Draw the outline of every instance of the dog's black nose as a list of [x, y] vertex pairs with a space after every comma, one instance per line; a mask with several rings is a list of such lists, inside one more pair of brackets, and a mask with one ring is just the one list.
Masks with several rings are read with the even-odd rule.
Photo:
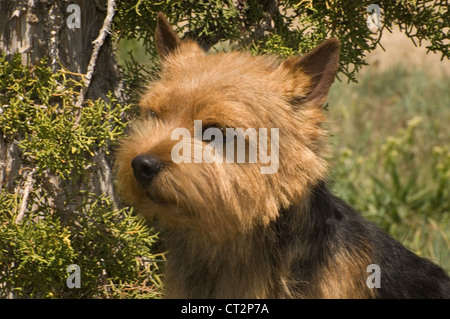
[[154, 157], [149, 155], [142, 154], [137, 156], [133, 159], [131, 164], [133, 169], [134, 175], [137, 181], [144, 187], [149, 185], [153, 179], [158, 173], [162, 168], [162, 162], [158, 159]]

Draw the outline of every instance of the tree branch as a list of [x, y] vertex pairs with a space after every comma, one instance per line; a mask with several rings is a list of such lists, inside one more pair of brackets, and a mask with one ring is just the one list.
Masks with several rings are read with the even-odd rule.
[[98, 36], [93, 42], [94, 46], [90, 60], [84, 80], [84, 85], [80, 92], [80, 94], [76, 103], [76, 106], [80, 108], [79, 114], [77, 116], [75, 120], [75, 125], [78, 125], [81, 118], [81, 108], [83, 103], [94, 73], [95, 68], [98, 55], [101, 48], [107, 36], [110, 32], [112, 22], [115, 12], [115, 0], [108, 0], [107, 9], [107, 14], [103, 23], [103, 25], [99, 32]]
[[99, 184], [99, 189], [110, 198], [112, 199], [112, 204], [114, 209], [117, 209], [117, 202], [114, 191], [113, 186], [114, 175], [111, 170], [106, 158], [104, 150], [99, 150], [95, 155], [94, 160], [98, 169], [96, 173], [97, 177], [97, 181]]
[[24, 216], [26, 210], [29, 193], [34, 183], [34, 181], [33, 176], [37, 168], [33, 168], [27, 175], [26, 180], [24, 185], [24, 189], [23, 196], [21, 202], [19, 211], [14, 222], [17, 224], [20, 223]]

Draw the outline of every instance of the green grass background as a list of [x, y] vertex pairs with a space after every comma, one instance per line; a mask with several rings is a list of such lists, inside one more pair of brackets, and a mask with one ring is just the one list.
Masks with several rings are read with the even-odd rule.
[[351, 83], [335, 82], [329, 96], [328, 114], [329, 120], [327, 124], [331, 133], [332, 155], [330, 159], [332, 169], [331, 176], [334, 192], [355, 207], [366, 217], [388, 232], [416, 254], [429, 258], [450, 272], [450, 88], [450, 77], [444, 73], [437, 75], [420, 68], [413, 68], [398, 64], [391, 68], [380, 71], [370, 68], [358, 76], [359, 83]]

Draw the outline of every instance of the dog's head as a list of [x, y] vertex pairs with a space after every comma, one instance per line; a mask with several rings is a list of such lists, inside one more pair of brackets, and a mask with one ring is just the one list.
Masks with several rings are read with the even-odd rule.
[[324, 178], [326, 173], [324, 132], [319, 125], [324, 121], [322, 107], [337, 71], [339, 55], [339, 42], [335, 39], [329, 39], [307, 54], [279, 62], [273, 56], [255, 56], [241, 52], [206, 54], [195, 41], [187, 40], [182, 41], [174, 32], [164, 16], [159, 13], [156, 34], [156, 45], [162, 63], [160, 78], [152, 82], [140, 101], [141, 117], [132, 123], [130, 134], [121, 141], [116, 158], [117, 180], [116, 187], [123, 200], [132, 205], [142, 214], [157, 217], [165, 227], [183, 229], [208, 234], [212, 239], [223, 240], [231, 237], [237, 232], [246, 232], [258, 225], [266, 225], [276, 217], [280, 209], [299, 202], [313, 185]]

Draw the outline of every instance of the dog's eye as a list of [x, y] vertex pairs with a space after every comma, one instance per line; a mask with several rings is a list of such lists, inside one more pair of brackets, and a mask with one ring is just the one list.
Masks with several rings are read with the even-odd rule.
[[144, 118], [145, 117], [148, 119], [153, 119], [158, 118], [158, 116], [155, 111], [151, 110], [146, 110], [144, 114]]
[[220, 130], [221, 131], [223, 140], [226, 140], [226, 128], [223, 127], [216, 124], [209, 124], [203, 127], [203, 134], [204, 136], [205, 131], [210, 128], [215, 128]]
[[214, 124], [209, 124], [205, 126], [203, 126], [203, 132], [210, 128], [214, 128], [219, 129], [224, 135], [226, 131], [226, 129], [218, 125]]

